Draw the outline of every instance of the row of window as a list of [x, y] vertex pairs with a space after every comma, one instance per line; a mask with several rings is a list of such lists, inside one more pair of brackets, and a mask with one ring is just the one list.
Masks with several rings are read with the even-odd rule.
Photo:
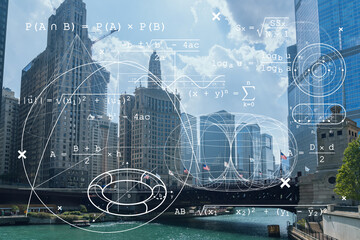
[[[352, 136], [356, 138], [357, 136], [357, 132], [356, 132], [349, 130], [348, 133], [349, 136]], [[338, 130], [337, 132], [337, 136], [341, 136], [343, 134], [342, 130]], [[335, 136], [335, 132], [331, 131], [330, 133], [329, 131], [329, 137], [333, 137]], [[326, 138], [327, 134], [326, 133], [322, 133], [321, 136], [321, 138]]]

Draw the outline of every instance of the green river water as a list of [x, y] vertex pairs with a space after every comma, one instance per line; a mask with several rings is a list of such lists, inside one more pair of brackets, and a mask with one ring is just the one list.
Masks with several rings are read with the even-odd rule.
[[[211, 240], [215, 239], [226, 240], [234, 239], [243, 240], [247, 239], [254, 240], [272, 239], [267, 236], [267, 225], [275, 224], [280, 225], [282, 239], [287, 239], [286, 228], [288, 222], [292, 223], [294, 218], [293, 214], [289, 213], [284, 216], [277, 216], [277, 209], [269, 209], [267, 214], [263, 213], [265, 209], [257, 208], [255, 212], [245, 216], [237, 214], [207, 217], [203, 217], [184, 219], [175, 219], [158, 222], [152, 222], [134, 230], [123, 233], [117, 233], [107, 234], [95, 233], [73, 228], [68, 225], [48, 225], [14, 226], [4, 226], [0, 227], [0, 240], [86, 240], [96, 240], [100, 239], [113, 240], [118, 240], [122, 239], [127, 240], [171, 239], [188, 240], [198, 239], [203, 240]], [[118, 231], [140, 225], [138, 222], [118, 222], [116, 223], [96, 223], [86, 228], [86, 230], [101, 231]]]

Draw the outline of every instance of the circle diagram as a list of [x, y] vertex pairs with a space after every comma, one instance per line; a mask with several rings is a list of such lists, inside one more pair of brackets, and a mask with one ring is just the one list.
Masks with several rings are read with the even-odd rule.
[[[118, 163], [119, 152], [116, 135], [111, 143], [111, 133], [117, 133], [116, 129], [112, 127], [111, 119], [107, 116], [92, 115], [90, 111], [79, 111], [79, 105], [85, 103], [93, 111], [97, 111], [98, 102], [105, 99], [99, 94], [84, 94], [85, 90], [89, 91], [89, 83], [103, 68], [121, 66], [127, 71], [139, 72], [149, 74], [148, 68], [132, 61], [102, 61], [86, 63], [78, 66], [67, 68], [57, 75], [44, 87], [36, 98], [36, 103], [29, 105], [27, 115], [23, 126], [21, 140], [21, 151], [32, 157], [22, 158], [22, 163], [25, 173], [25, 177], [32, 189], [30, 199], [36, 197], [41, 204], [60, 221], [85, 231], [100, 233], [117, 233], [130, 231], [143, 226], [157, 218], [165, 212], [175, 202], [185, 185], [177, 185], [176, 192], [167, 192], [168, 182], [165, 175], [154, 168], [143, 170], [136, 168], [127, 168], [128, 161], [124, 161], [125, 165]], [[89, 228], [79, 227], [46, 201], [47, 197], [42, 189], [49, 187], [53, 183], [58, 184], [63, 178], [78, 183], [79, 188], [62, 184], [61, 188], [66, 188], [80, 199], [86, 199], [85, 204], [90, 208], [102, 211], [97, 216], [93, 216], [95, 224], [101, 222], [99, 218], [110, 217], [115, 220], [131, 218], [132, 224], [119, 224], [116, 232], [105, 225], [96, 226]], [[49, 89], [61, 87], [60, 81], [82, 68], [87, 70], [81, 81], [77, 82], [76, 88], [68, 90], [67, 96], [58, 96], [47, 103]], [[71, 143], [67, 142], [60, 148], [56, 147], [57, 141], [56, 136], [61, 130], [66, 132], [65, 138], [76, 133], [73, 123], [75, 115], [81, 117], [86, 128], [77, 131], [83, 134], [80, 143]], [[43, 124], [39, 120], [40, 116], [45, 116], [50, 120], [46, 130], [48, 134], [46, 138], [35, 129], [34, 124]], [[32, 156], [34, 152], [26, 142], [30, 139], [36, 139], [42, 150], [36, 159]], [[53, 161], [60, 170], [49, 175], [42, 175], [43, 166]], [[107, 95], [111, 102], [118, 107], [122, 93], [117, 89]], [[44, 111], [45, 105], [54, 105], [57, 109], [55, 117], [49, 118], [53, 113]], [[177, 98], [177, 94], [172, 99], [169, 91], [163, 91], [163, 98], [173, 103]], [[172, 106], [174, 113], [179, 119], [181, 115], [180, 104]], [[73, 124], [62, 128], [60, 123], [66, 119]], [[61, 206], [63, 199], [57, 199]], [[104, 164], [99, 163], [105, 158]], [[98, 171], [93, 177], [88, 177]], [[142, 121], [139, 117], [138, 123]], [[104, 168], [108, 170], [100, 171]], [[140, 145], [139, 149], [144, 146]], [[117, 167], [109, 168], [116, 165]]]
[[[244, 192], [264, 189], [280, 184], [280, 177], [289, 177], [298, 159], [297, 143], [293, 135], [286, 126], [274, 119], [260, 115], [240, 113], [227, 113], [226, 111], [200, 117], [200, 130], [196, 130], [197, 125], [195, 119], [187, 119], [177, 128], [182, 128], [180, 139], [176, 139], [171, 133], [167, 141], [169, 147], [176, 140], [176, 155], [165, 155], [165, 159], [170, 158], [172, 162], [180, 163], [173, 166], [168, 166], [170, 174], [183, 184], [196, 188], [214, 191], [221, 191]], [[286, 161], [281, 158], [281, 154], [286, 155]]]
[[[92, 180], [87, 190], [88, 198], [94, 207], [105, 213], [117, 216], [132, 217], [147, 214], [159, 208], [165, 201], [167, 194], [167, 188], [162, 179], [150, 172], [138, 169], [128, 168], [124, 168], [122, 169], [112, 170], [103, 173]], [[112, 193], [113, 197], [111, 200], [106, 193]], [[135, 211], [137, 213], [131, 213]]]
[[346, 66], [344, 58], [338, 50], [331, 46], [323, 43], [309, 45], [302, 49], [296, 56], [292, 64], [292, 75], [296, 85], [301, 91], [310, 96], [315, 97], [326, 97], [336, 92], [342, 86], [346, 76]]

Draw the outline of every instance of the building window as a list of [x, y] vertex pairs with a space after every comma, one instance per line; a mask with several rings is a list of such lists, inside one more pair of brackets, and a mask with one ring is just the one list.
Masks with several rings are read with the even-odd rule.
[[330, 132], [329, 135], [329, 137], [334, 137], [334, 132]]
[[322, 134], [321, 135], [322, 138], [326, 138], [326, 133], [324, 133]]
[[342, 130], [338, 130], [340, 131], [337, 131], [337, 134], [338, 136], [342, 135]]
[[332, 177], [329, 178], [328, 181], [330, 184], [335, 184], [336, 182], [336, 178], [332, 176]]

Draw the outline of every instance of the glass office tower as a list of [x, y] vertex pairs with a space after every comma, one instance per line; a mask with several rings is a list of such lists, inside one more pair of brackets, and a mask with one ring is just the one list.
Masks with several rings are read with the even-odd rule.
[[[306, 61], [310, 55], [321, 57], [328, 56], [332, 59], [331, 63], [327, 62], [327, 66], [335, 66], [333, 68], [341, 71], [343, 62], [346, 67], [346, 76], [343, 78], [323, 78], [317, 87], [313, 84], [306, 85], [306, 82], [301, 80], [304, 72], [299, 72], [294, 76], [297, 80], [296, 85], [293, 78], [294, 74], [289, 75], [288, 100], [289, 110], [289, 128], [297, 140], [298, 144], [299, 154], [298, 163], [293, 172], [293, 176], [304, 174], [305, 168], [310, 169], [310, 173], [316, 170], [317, 163], [316, 124], [321, 120], [317, 120], [312, 124], [302, 125], [295, 122], [295, 120], [304, 120], [310, 117], [307, 113], [311, 112], [317, 115], [322, 114], [324, 120], [327, 116], [331, 105], [338, 104], [342, 105], [346, 111], [346, 116], [360, 124], [360, 83], [359, 79], [360, 75], [360, 19], [360, 1], [356, 0], [295, 0], [296, 36], [297, 40], [295, 45], [288, 48], [289, 65], [296, 68], [302, 66], [306, 71], [314, 65], [317, 57], [310, 61]], [[292, 66], [296, 54], [302, 55], [302, 59], [297, 59], [297, 66]], [[305, 51], [311, 44], [318, 45], [318, 47], [314, 47], [311, 52]], [[304, 104], [297, 110], [301, 110], [293, 113], [293, 109], [300, 104]], [[309, 75], [306, 80], [312, 83], [316, 83]], [[320, 69], [320, 73], [324, 75], [326, 68]], [[299, 89], [299, 85], [305, 90], [305, 92]], [[341, 79], [345, 79], [343, 83]], [[335, 87], [339, 84], [339, 88]]]

